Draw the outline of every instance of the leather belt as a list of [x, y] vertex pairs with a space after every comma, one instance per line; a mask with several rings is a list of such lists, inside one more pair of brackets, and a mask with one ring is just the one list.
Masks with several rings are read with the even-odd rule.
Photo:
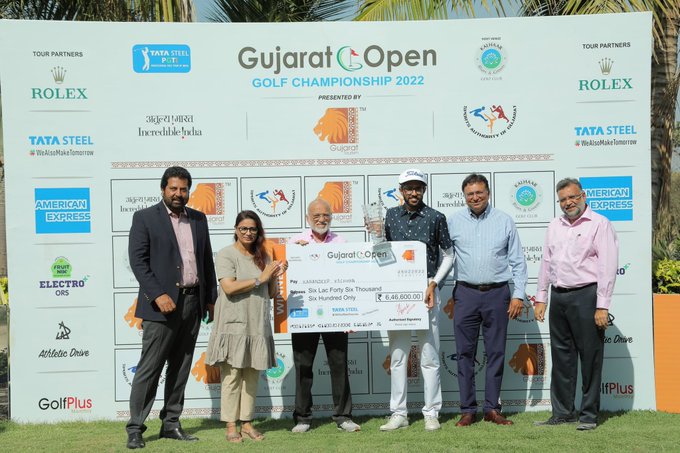
[[197, 284], [196, 286], [188, 287], [180, 287], [179, 289], [179, 293], [183, 295], [194, 295], [198, 293], [200, 288]]
[[469, 288], [479, 290], [477, 291], [486, 292], [492, 289], [500, 288], [508, 285], [508, 282], [502, 282], [483, 284], [477, 285], [462, 281], [458, 281], [457, 283]]
[[595, 282], [579, 287], [569, 288], [565, 288], [554, 286], [552, 286], [552, 290], [553, 290], [558, 293], [566, 293], [581, 290], [592, 286], [598, 284]]

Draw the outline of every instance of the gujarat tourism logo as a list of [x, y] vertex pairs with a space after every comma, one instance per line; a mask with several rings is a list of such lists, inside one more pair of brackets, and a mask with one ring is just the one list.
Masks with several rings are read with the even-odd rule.
[[483, 138], [496, 138], [505, 134], [512, 128], [515, 123], [517, 114], [517, 106], [515, 105], [505, 107], [500, 104], [490, 104], [488, 105], [479, 104], [463, 107], [463, 118], [468, 129], [474, 134]]
[[278, 217], [286, 213], [291, 210], [295, 203], [296, 193], [295, 189], [287, 190], [279, 188], [274, 188], [261, 191], [251, 190], [250, 195], [251, 203], [257, 212], [267, 217]]
[[330, 145], [329, 149], [332, 151], [339, 151], [348, 154], [357, 154], [359, 145], [359, 111], [366, 108], [348, 107], [343, 108], [328, 108], [313, 129], [314, 134], [318, 137], [320, 141], [327, 141]]
[[545, 376], [547, 369], [545, 347], [544, 343], [532, 343], [528, 344], [519, 344], [514, 354], [508, 363], [515, 373], [526, 376], [525, 381], [532, 380], [536, 380], [535, 376]]
[[138, 301], [136, 297], [133, 303], [128, 309], [125, 315], [124, 314], [124, 319], [127, 325], [132, 329], [137, 329], [141, 335], [142, 328], [142, 324], [143, 320], [135, 316], [136, 309]]
[[224, 222], [225, 218], [225, 205], [224, 201], [225, 187], [225, 183], [199, 183], [193, 189], [187, 204], [188, 207], [195, 209], [205, 214], [208, 218], [209, 222], [215, 223], [220, 222]]
[[[458, 378], [458, 367], [457, 369], [458, 356], [457, 352], [449, 353], [442, 347], [441, 356], [441, 364], [443, 364], [445, 370], [451, 375]], [[473, 367], [475, 376], [483, 370], [487, 362], [487, 358], [486, 354], [483, 350], [483, 348], [476, 348], [476, 354], [474, 360], [474, 365]]]
[[609, 77], [612, 73], [615, 61], [609, 58], [602, 58], [597, 62], [602, 78], [586, 79], [580, 79], [578, 91], [608, 91], [629, 90], [633, 89], [632, 82], [632, 78], [617, 78]]
[[406, 262], [410, 262], [411, 263], [415, 262], [415, 250], [413, 249], [408, 249], [403, 252], [402, 257]]
[[[417, 345], [411, 345], [408, 355], [407, 362], [407, 377], [410, 384], [416, 383], [419, 379], [420, 373], [420, 352]], [[391, 356], [392, 355], [388, 354], [383, 362], [382, 366], [385, 371], [387, 375], [391, 375]]]
[[[476, 60], [478, 69], [488, 76], [494, 76], [503, 70], [507, 61], [507, 54], [503, 47], [498, 42], [486, 42], [478, 48], [476, 55]], [[501, 77], [489, 77], [484, 80], [497, 80]], [[498, 40], [498, 38], [486, 38], [489, 39], [493, 39]]]
[[352, 208], [352, 181], [327, 181], [317, 195], [317, 197], [324, 200], [329, 203], [333, 216], [333, 220], [337, 222], [346, 222], [351, 220]]
[[31, 87], [31, 99], [50, 100], [87, 100], [88, 98], [86, 88], [78, 87], [64, 87], [62, 86], [66, 80], [67, 70], [61, 66], [55, 66], [50, 70], [51, 77], [54, 83], [58, 87]]
[[360, 62], [361, 58], [359, 54], [355, 49], [350, 46], [344, 46], [338, 49], [336, 59], [341, 68], [347, 71], [352, 72], [361, 69], [364, 65]]
[[514, 184], [510, 192], [510, 195], [513, 206], [521, 212], [527, 212], [532, 211], [540, 205], [543, 197], [543, 191], [540, 185], [536, 181], [529, 179], [522, 179]]
[[191, 372], [197, 382], [201, 382], [207, 385], [214, 384], [218, 384], [221, 382], [220, 375], [220, 371], [219, 367], [211, 366], [205, 364], [206, 354], [207, 353], [203, 352], [198, 361], [194, 365]]

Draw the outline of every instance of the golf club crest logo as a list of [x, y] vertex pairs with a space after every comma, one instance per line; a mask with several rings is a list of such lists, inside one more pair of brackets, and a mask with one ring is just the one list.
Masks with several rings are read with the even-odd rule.
[[478, 136], [483, 138], [492, 139], [505, 135], [514, 126], [517, 116], [517, 106], [497, 103], [484, 104], [465, 105], [463, 108], [463, 118], [466, 125], [471, 132]]
[[543, 191], [541, 185], [534, 180], [526, 178], [514, 183], [510, 191], [510, 197], [513, 205], [519, 212], [526, 213], [535, 210], [541, 203], [543, 199]]
[[507, 53], [503, 46], [498, 42], [501, 38], [485, 38], [483, 44], [477, 49], [475, 61], [479, 70], [486, 76], [481, 79], [484, 80], [500, 80], [503, 78], [497, 75], [504, 69], [507, 62]]

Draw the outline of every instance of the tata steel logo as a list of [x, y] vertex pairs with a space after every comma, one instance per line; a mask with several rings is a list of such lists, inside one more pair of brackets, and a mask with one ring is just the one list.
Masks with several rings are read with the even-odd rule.
[[366, 109], [363, 107], [346, 107], [344, 108], [328, 108], [313, 129], [313, 133], [317, 136], [320, 141], [325, 141], [330, 144], [329, 149], [332, 151], [339, 151], [345, 154], [357, 154], [359, 147], [359, 112]]
[[597, 62], [601, 75], [605, 77], [590, 79], [580, 79], [578, 90], [581, 91], [610, 91], [629, 90], [633, 89], [632, 78], [617, 78], [609, 77], [613, 70], [615, 64], [614, 60], [607, 58], [602, 58]]
[[487, 105], [481, 104], [463, 107], [463, 118], [468, 129], [477, 136], [484, 138], [496, 138], [505, 134], [514, 126], [517, 115], [517, 106], [514, 105], [505, 107], [501, 104], [492, 103]]
[[133, 70], [137, 73], [188, 73], [191, 69], [191, 53], [188, 45], [176, 44], [139, 44], [132, 47]]
[[296, 199], [296, 191], [291, 189], [289, 192], [281, 188], [272, 188], [259, 191], [251, 190], [250, 196], [251, 202], [257, 212], [267, 217], [278, 217], [288, 212], [294, 206]]
[[486, 42], [479, 47], [476, 54], [476, 61], [478, 69], [487, 76], [482, 79], [484, 80], [499, 80], [502, 78], [497, 76], [505, 67], [507, 60], [507, 53], [501, 44], [497, 42], [500, 38], [485, 38], [488, 40], [495, 40], [491, 42]]
[[201, 382], [206, 385], [215, 384], [221, 384], [220, 373], [220, 368], [218, 367], [207, 365], [205, 362], [206, 356], [206, 352], [203, 352], [200, 357], [197, 361], [192, 368], [191, 373], [194, 377], [197, 382]]
[[53, 83], [58, 87], [31, 87], [31, 98], [35, 100], [88, 100], [87, 90], [86, 88], [78, 87], [68, 87], [62, 86], [67, 80], [67, 69], [61, 66], [54, 66], [50, 72]]
[[306, 308], [295, 308], [289, 310], [289, 317], [294, 318], [308, 318], [309, 316], [309, 310]]
[[574, 129], [576, 137], [575, 144], [576, 147], [601, 146], [629, 146], [638, 144], [636, 137], [637, 133], [634, 125], [630, 124], [622, 125], [586, 125], [576, 126]]
[[240, 49], [237, 56], [238, 62], [241, 67], [248, 70], [255, 69], [263, 69], [272, 70], [273, 74], [277, 75], [288, 70], [332, 69], [334, 60], [340, 68], [351, 73], [366, 67], [386, 70], [389, 74], [394, 70], [405, 68], [437, 66], [437, 52], [433, 49], [386, 49], [378, 45], [370, 45], [362, 50], [357, 46], [343, 45], [335, 52], [327, 45], [325, 49], [307, 50], [283, 50], [280, 45], [271, 50], [261, 51], [252, 46], [247, 46]]
[[91, 219], [90, 188], [36, 188], [34, 190], [35, 228], [36, 234], [84, 233], [91, 233]]

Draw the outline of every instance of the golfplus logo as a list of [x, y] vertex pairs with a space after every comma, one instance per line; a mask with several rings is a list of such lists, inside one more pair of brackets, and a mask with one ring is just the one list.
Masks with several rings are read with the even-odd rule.
[[80, 279], [76, 279], [72, 278], [72, 266], [66, 257], [61, 256], [56, 258], [50, 269], [52, 277], [50, 280], [43, 280], [39, 282], [39, 288], [42, 289], [54, 290], [54, 294], [57, 296], [69, 296], [70, 292], [79, 288], [85, 287], [90, 276], [86, 275]]
[[339, 151], [345, 154], [357, 154], [359, 147], [359, 111], [365, 111], [365, 108], [348, 107], [346, 108], [328, 108], [313, 129], [314, 134], [318, 137], [321, 142], [325, 141], [330, 144], [329, 149], [332, 151]]
[[634, 398], [634, 384], [629, 384], [617, 382], [603, 382], [601, 385], [601, 394], [610, 396], [614, 398]]
[[82, 412], [90, 412], [93, 407], [93, 402], [91, 398], [82, 398], [74, 396], [67, 396], [54, 399], [44, 397], [38, 400], [38, 404], [39, 410], [48, 411], [52, 410], [57, 411]]
[[36, 234], [91, 233], [91, 215], [90, 188], [36, 188], [34, 192], [35, 206], [35, 222]]
[[592, 210], [606, 217], [611, 221], [628, 221], [633, 220], [633, 211], [634, 205], [632, 176], [610, 176], [606, 177], [584, 177], [580, 178], [581, 185], [586, 193], [588, 204]]
[[498, 75], [505, 67], [507, 60], [507, 55], [505, 50], [500, 43], [500, 38], [483, 38], [483, 44], [477, 49], [476, 58], [476, 63], [478, 68], [484, 75], [481, 80], [500, 80], [503, 78]]
[[191, 54], [189, 46], [180, 44], [139, 44], [132, 47], [133, 70], [138, 73], [188, 73], [191, 69]]
[[492, 139], [504, 135], [514, 126], [517, 115], [517, 107], [514, 105], [511, 106], [493, 103], [495, 104], [478, 104], [470, 106], [467, 105], [463, 107], [463, 118], [468, 129], [476, 135], [483, 138]]
[[35, 100], [88, 100], [87, 88], [68, 86], [63, 85], [67, 82], [67, 69], [61, 66], [55, 66], [50, 71], [51, 78], [55, 86], [49, 87], [31, 87], [31, 98]]

